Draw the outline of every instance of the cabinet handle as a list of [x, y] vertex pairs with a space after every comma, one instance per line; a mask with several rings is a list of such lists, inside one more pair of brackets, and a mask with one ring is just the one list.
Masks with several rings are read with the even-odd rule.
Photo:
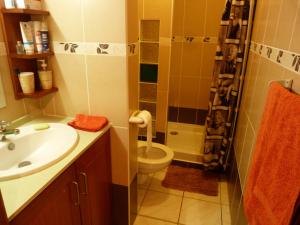
[[84, 183], [84, 192], [81, 194], [87, 195], [88, 193], [88, 179], [87, 181], [88, 177], [87, 179], [87, 174], [83, 172], [82, 172], [79, 174], [83, 177]]
[[80, 201], [79, 188], [78, 182], [74, 181], [72, 183], [75, 187], [76, 191], [76, 195], [77, 199], [75, 203], [74, 204], [75, 206], [79, 206], [80, 205]]

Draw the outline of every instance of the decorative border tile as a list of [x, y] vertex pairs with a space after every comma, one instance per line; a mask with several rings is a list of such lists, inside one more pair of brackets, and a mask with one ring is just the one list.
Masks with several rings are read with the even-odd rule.
[[281, 49], [271, 46], [266, 45], [261, 43], [257, 43], [252, 41], [250, 46], [250, 50], [254, 53], [259, 55], [283, 67], [298, 74], [300, 74], [300, 53], [291, 52], [283, 49]]
[[218, 37], [213, 37], [205, 36], [207, 37], [195, 36], [173, 36], [172, 38], [172, 42], [189, 43], [208, 43], [217, 44], [218, 42]]
[[111, 56], [126, 56], [128, 46], [126, 44], [116, 43], [110, 43], [90, 42], [53, 42], [53, 49], [55, 54], [71, 54], [88, 55], [92, 55]]
[[0, 56], [6, 56], [7, 54], [5, 44], [4, 42], [0, 42]]

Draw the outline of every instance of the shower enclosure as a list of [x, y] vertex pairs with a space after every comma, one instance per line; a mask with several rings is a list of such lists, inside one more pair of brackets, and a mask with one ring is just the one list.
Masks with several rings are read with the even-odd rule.
[[167, 145], [175, 151], [175, 159], [198, 163], [202, 163], [203, 148], [205, 131], [204, 127], [205, 119], [207, 114], [212, 77], [216, 50], [221, 17], [225, 7], [225, 0], [173, 0], [172, 34], [169, 83], [168, 106]]

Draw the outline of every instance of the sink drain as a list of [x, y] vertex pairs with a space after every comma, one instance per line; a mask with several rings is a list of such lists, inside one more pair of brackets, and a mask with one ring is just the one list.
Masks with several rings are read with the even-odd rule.
[[178, 132], [176, 131], [171, 131], [170, 134], [173, 135], [178, 135]]
[[32, 163], [29, 161], [24, 161], [18, 164], [19, 169], [20, 168], [31, 165]]

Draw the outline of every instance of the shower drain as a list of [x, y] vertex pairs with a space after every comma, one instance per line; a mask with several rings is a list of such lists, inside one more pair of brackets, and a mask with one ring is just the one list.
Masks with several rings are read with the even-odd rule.
[[171, 131], [170, 134], [173, 135], [178, 135], [178, 132], [176, 131]]
[[18, 164], [18, 168], [20, 168], [31, 165], [32, 163], [29, 161], [24, 161]]

